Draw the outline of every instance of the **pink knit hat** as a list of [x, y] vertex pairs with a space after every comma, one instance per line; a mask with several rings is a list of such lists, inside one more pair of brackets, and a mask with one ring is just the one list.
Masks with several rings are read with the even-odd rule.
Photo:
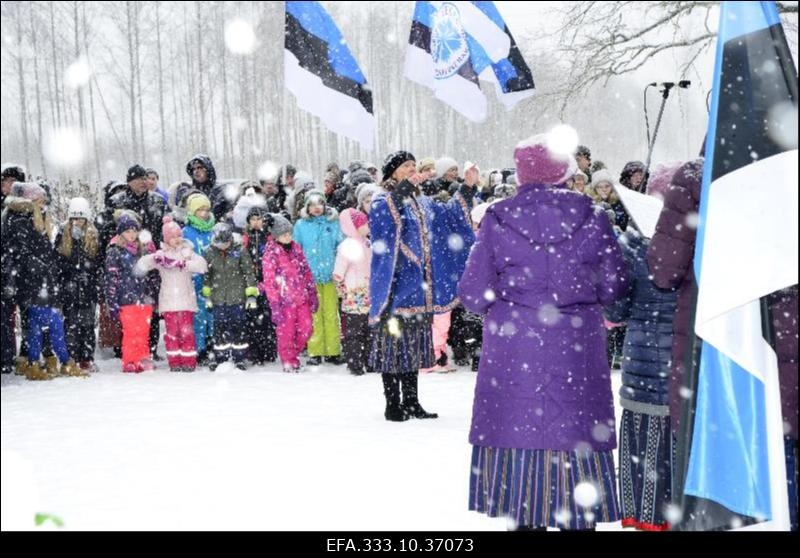
[[569, 155], [560, 156], [550, 151], [547, 146], [547, 135], [539, 134], [521, 142], [516, 147], [514, 153], [517, 181], [520, 186], [528, 184], [561, 184], [574, 173], [575, 162], [573, 157]]
[[356, 229], [358, 229], [364, 225], [368, 224], [368, 218], [366, 214], [358, 210], [354, 210], [351, 214], [351, 219]]
[[182, 231], [179, 225], [168, 215], [163, 218], [162, 233], [164, 243], [169, 244], [172, 239], [182, 237]]

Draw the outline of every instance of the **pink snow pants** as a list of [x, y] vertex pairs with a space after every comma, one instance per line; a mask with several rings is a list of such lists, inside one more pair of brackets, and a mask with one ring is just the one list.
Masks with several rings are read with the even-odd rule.
[[296, 366], [300, 365], [299, 356], [305, 348], [308, 341], [312, 335], [313, 327], [312, 315], [309, 305], [290, 306], [282, 309], [279, 317], [273, 313], [274, 318], [278, 318], [276, 328], [278, 354], [282, 363]]
[[170, 368], [183, 367], [196, 368], [196, 349], [194, 327], [194, 312], [188, 311], [162, 312], [165, 322], [166, 329], [164, 337], [167, 358]]

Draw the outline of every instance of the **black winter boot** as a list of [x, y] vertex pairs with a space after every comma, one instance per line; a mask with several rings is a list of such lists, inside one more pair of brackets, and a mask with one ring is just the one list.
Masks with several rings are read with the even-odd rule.
[[398, 422], [408, 420], [409, 416], [404, 411], [400, 401], [400, 380], [397, 374], [391, 374], [383, 373], [382, 377], [386, 402], [385, 416], [386, 420]]
[[421, 406], [418, 399], [418, 373], [416, 372], [402, 374], [401, 378], [403, 398], [403, 408], [406, 414], [410, 417], [422, 419], [433, 419], [438, 418], [438, 414], [425, 411]]

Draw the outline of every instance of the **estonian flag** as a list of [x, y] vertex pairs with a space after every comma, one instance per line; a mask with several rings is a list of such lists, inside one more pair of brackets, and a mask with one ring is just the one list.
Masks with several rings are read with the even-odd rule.
[[495, 83], [499, 98], [510, 111], [520, 100], [533, 95], [534, 85], [532, 75], [503, 19], [492, 2], [486, 1], [467, 2], [417, 1], [413, 17], [405, 66], [406, 77], [433, 90], [438, 98], [472, 121], [483, 122], [487, 115], [487, 100], [479, 85], [479, 79]]
[[296, 96], [299, 107], [321, 118], [330, 130], [358, 141], [367, 149], [373, 149], [375, 124], [372, 95], [365, 78], [334, 21], [320, 4], [314, 1], [286, 1], [285, 40], [285, 80], [287, 88]]
[[788, 508], [777, 356], [762, 332], [762, 321], [768, 334], [771, 324], [761, 297], [798, 283], [798, 225], [797, 76], [774, 2], [723, 2], [721, 7], [711, 111], [703, 176], [695, 270], [699, 282], [695, 331], [703, 341], [700, 363], [695, 421], [685, 493], [714, 501], [739, 514], [772, 522], [762, 525], [772, 529], [788, 529]]

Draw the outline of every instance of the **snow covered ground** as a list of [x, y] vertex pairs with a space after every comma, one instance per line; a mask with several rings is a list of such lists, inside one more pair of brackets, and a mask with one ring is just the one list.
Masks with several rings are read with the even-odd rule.
[[[506, 530], [506, 522], [467, 511], [470, 448], [467, 439], [476, 374], [463, 369], [452, 374], [430, 374], [420, 377], [420, 398], [426, 409], [440, 413], [440, 419], [391, 423], [384, 420], [382, 386], [379, 375], [351, 376], [344, 366], [324, 365], [297, 375], [284, 373], [274, 364], [242, 372], [226, 364], [213, 373], [205, 369], [192, 374], [170, 373], [160, 361], [161, 370], [137, 375], [121, 374], [119, 360], [99, 361], [100, 371], [88, 379], [62, 378], [39, 384], [17, 376], [2, 375], [2, 528], [32, 528], [34, 513], [49, 513], [63, 520], [65, 530]], [[619, 386], [619, 373], [612, 375], [615, 394]], [[617, 523], [599, 529], [621, 529]]]

